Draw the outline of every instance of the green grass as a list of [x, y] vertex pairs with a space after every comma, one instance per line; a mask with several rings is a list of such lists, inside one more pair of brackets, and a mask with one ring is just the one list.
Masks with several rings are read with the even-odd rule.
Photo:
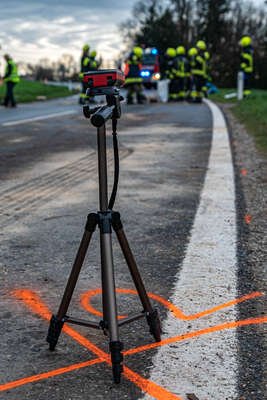
[[245, 125], [249, 133], [254, 136], [255, 142], [259, 150], [263, 151], [267, 154], [267, 90], [253, 90], [251, 96], [238, 102], [236, 98], [227, 100], [223, 98], [225, 94], [235, 92], [235, 89], [221, 89], [220, 93], [210, 96], [211, 100], [218, 102], [228, 103], [232, 103], [232, 107], [231, 110], [241, 123]]
[[[18, 103], [20, 103], [36, 101], [38, 96], [44, 96], [48, 99], [50, 99], [69, 96], [73, 94], [77, 93], [77, 91], [69, 91], [67, 87], [47, 85], [37, 81], [33, 81], [21, 80], [16, 86], [14, 91], [15, 97]], [[5, 84], [0, 87], [0, 98], [2, 103], [5, 93]]]

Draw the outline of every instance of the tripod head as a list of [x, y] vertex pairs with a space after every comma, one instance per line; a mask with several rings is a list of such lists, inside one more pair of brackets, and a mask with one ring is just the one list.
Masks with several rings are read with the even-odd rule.
[[99, 106], [91, 108], [89, 105], [84, 105], [83, 110], [84, 116], [87, 118], [91, 118], [91, 124], [98, 128], [105, 124], [108, 119], [117, 120], [121, 115], [121, 109], [120, 102], [124, 99], [120, 94], [120, 88], [123, 84], [125, 79], [123, 73], [119, 70], [101, 70], [99, 71], [89, 72], [84, 74], [83, 80], [88, 86], [86, 94], [96, 96], [105, 95], [107, 104], [103, 106]]

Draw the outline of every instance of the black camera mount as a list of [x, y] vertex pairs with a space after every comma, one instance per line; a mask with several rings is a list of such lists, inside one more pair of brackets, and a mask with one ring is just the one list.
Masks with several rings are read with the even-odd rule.
[[99, 87], [95, 88], [88, 88], [86, 94], [96, 96], [100, 96], [106, 95], [106, 105], [102, 106], [91, 107], [88, 105], [83, 105], [83, 113], [86, 118], [91, 118], [91, 123], [96, 127], [101, 127], [107, 121], [110, 119], [115, 120], [119, 119], [121, 116], [121, 107], [120, 103], [124, 98], [120, 94], [120, 89], [116, 87]]

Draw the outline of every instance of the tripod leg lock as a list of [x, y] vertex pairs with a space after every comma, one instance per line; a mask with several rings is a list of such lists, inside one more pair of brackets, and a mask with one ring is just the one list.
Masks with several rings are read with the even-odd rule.
[[64, 322], [64, 321], [58, 319], [56, 316], [52, 315], [50, 322], [50, 323], [46, 340], [49, 344], [49, 348], [52, 352], [54, 350], [58, 341]]
[[92, 233], [95, 231], [96, 227], [99, 222], [99, 218], [98, 214], [94, 213], [89, 213], [87, 217], [87, 221], [86, 223], [85, 230]]
[[118, 212], [112, 212], [112, 226], [115, 232], [116, 232], [122, 229], [123, 227], [121, 220], [120, 213]]
[[123, 366], [122, 364], [123, 360], [123, 356], [121, 352], [123, 348], [123, 346], [122, 342], [118, 341], [113, 341], [111, 342], [110, 343], [110, 349], [112, 365], [113, 377], [115, 383], [120, 383], [120, 378], [121, 374], [123, 371]]

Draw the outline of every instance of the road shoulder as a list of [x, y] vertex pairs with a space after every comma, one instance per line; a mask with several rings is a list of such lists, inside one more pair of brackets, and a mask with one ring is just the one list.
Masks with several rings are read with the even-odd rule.
[[[267, 159], [265, 154], [258, 151], [251, 136], [232, 114], [229, 106], [220, 104], [226, 117], [230, 133], [233, 157], [235, 168], [236, 191], [238, 230], [238, 294], [241, 295], [245, 293], [255, 291], [266, 292], [267, 286], [266, 277], [267, 239], [266, 233], [267, 227]], [[266, 358], [266, 336], [264, 340], [264, 326], [259, 325], [247, 329], [246, 336], [238, 332], [240, 348], [239, 357], [239, 392], [243, 399], [256, 399], [265, 398], [267, 392], [263, 393], [267, 377]], [[266, 310], [266, 297], [263, 296], [248, 304], [240, 304], [238, 310], [240, 319], [248, 318], [263, 315]]]

